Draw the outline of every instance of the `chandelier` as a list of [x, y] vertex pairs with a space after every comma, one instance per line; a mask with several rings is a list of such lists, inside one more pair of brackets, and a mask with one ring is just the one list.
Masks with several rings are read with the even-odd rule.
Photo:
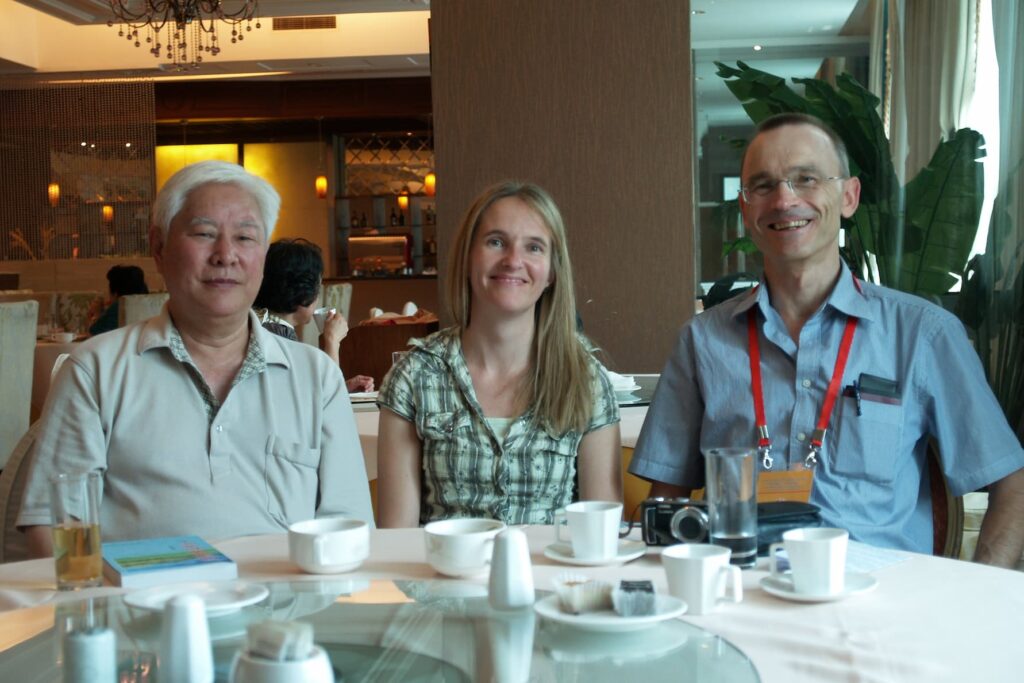
[[[108, 0], [114, 17], [106, 23], [110, 28], [119, 23], [119, 35], [141, 48], [140, 28], [144, 32], [146, 48], [157, 60], [163, 56], [173, 64], [175, 70], [182, 71], [196, 68], [203, 62], [203, 55], [216, 56], [221, 50], [218, 38], [218, 23], [223, 22], [231, 26], [231, 43], [243, 41], [245, 32], [251, 32], [255, 19], [255, 27], [259, 30], [258, 0], [237, 0], [231, 3], [218, 0]], [[238, 8], [233, 11], [227, 10], [226, 5]]]

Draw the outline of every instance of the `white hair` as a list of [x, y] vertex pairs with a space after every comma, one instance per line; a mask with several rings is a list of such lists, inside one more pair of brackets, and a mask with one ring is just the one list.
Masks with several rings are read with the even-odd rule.
[[211, 184], [230, 184], [241, 188], [251, 196], [257, 205], [264, 227], [268, 243], [276, 224], [281, 202], [279, 194], [266, 180], [247, 171], [241, 165], [220, 161], [203, 161], [186, 166], [171, 176], [160, 191], [153, 206], [152, 215], [152, 222], [166, 238], [172, 221], [183, 208], [190, 193], [199, 187]]

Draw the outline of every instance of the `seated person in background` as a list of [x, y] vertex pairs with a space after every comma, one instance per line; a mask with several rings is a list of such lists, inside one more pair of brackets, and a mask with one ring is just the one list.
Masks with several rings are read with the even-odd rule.
[[108, 281], [109, 297], [102, 305], [106, 307], [101, 312], [97, 311], [90, 315], [92, 322], [89, 328], [89, 334], [93, 336], [116, 329], [119, 322], [119, 297], [134, 294], [148, 294], [149, 290], [146, 284], [144, 272], [140, 267], [132, 265], [125, 266], [116, 265], [108, 270], [106, 277]]
[[483, 191], [469, 210], [454, 241], [447, 278], [450, 313], [457, 325], [413, 342], [413, 348], [396, 363], [383, 381], [379, 396], [380, 414], [378, 458], [382, 527], [405, 527], [449, 517], [491, 517], [510, 524], [552, 523], [553, 512], [572, 501], [577, 473], [580, 499], [621, 500], [619, 415], [615, 394], [602, 367], [576, 332], [574, 287], [562, 217], [551, 197], [536, 185], [504, 182]]
[[207, 161], [185, 167], [168, 180], [155, 201], [149, 237], [154, 260], [166, 283], [170, 299], [159, 316], [83, 341], [62, 366], [47, 397], [18, 525], [26, 528], [33, 557], [50, 554], [49, 478], [57, 472], [103, 470], [101, 524], [104, 541], [191, 534], [213, 539], [285, 531], [289, 524], [318, 516], [350, 515], [373, 523], [369, 489], [353, 414], [339, 369], [318, 349], [289, 342], [264, 330], [251, 308], [262, 279], [264, 257], [281, 202], [269, 183], [234, 164]]
[[[877, 545], [931, 553], [934, 546], [926, 454], [930, 437], [935, 436], [941, 450], [940, 465], [954, 497], [988, 485], [991, 500], [982, 526], [975, 560], [1008, 566], [1019, 562], [1024, 537], [1024, 453], [992, 393], [960, 321], [920, 298], [858, 280], [841, 260], [839, 250], [840, 217], [851, 217], [859, 204], [860, 182], [850, 175], [846, 149], [839, 137], [819, 119], [800, 114], [783, 114], [762, 121], [744, 155], [740, 204], [747, 229], [764, 256], [764, 278], [757, 289], [722, 303], [685, 323], [675, 350], [664, 369], [630, 464], [631, 473], [655, 481], [651, 496], [682, 496], [705, 484], [703, 449], [720, 446], [767, 445], [777, 470], [803, 468], [809, 453], [816, 453], [810, 502], [819, 506], [826, 524], [850, 530], [851, 538]], [[758, 391], [751, 370], [760, 367], [762, 389]], [[764, 422], [754, 415], [757, 404], [763, 405]], [[837, 397], [830, 412], [826, 395]]]
[[[264, 268], [263, 280], [254, 303], [255, 308], [265, 310], [262, 319], [264, 328], [276, 334], [297, 342], [296, 326], [308, 324], [312, 321], [323, 274], [323, 262], [321, 252], [318, 246], [303, 239], [283, 239], [274, 242], [268, 248]], [[339, 347], [348, 330], [347, 322], [339, 312], [331, 310], [326, 317], [322, 337], [323, 349], [335, 364], [339, 366]], [[346, 386], [350, 392], [373, 391], [374, 379], [361, 374], [346, 380]]]

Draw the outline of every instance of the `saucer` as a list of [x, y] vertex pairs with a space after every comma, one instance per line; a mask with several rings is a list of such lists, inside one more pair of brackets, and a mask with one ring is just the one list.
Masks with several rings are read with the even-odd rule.
[[677, 617], [686, 612], [687, 604], [683, 601], [670, 595], [655, 595], [655, 613], [650, 615], [624, 617], [610, 610], [573, 614], [565, 612], [561, 609], [558, 595], [551, 595], [538, 601], [533, 605], [536, 613], [547, 620], [590, 631], [617, 632], [633, 631], [652, 627], [663, 621]]
[[570, 543], [554, 543], [547, 546], [544, 550], [544, 555], [548, 558], [563, 563], [581, 566], [596, 566], [622, 564], [643, 556], [646, 552], [648, 546], [643, 542], [623, 539], [619, 541], [617, 555], [606, 559], [581, 559], [575, 557]]
[[244, 607], [261, 601], [269, 595], [269, 590], [263, 585], [240, 582], [196, 582], [155, 586], [125, 595], [122, 601], [129, 606], [152, 611], [161, 611], [168, 600], [178, 595], [195, 594], [204, 601], [207, 617], [218, 617], [236, 612]]
[[878, 580], [870, 574], [857, 572], [847, 572], [845, 578], [843, 592], [831, 594], [808, 594], [796, 593], [793, 587], [792, 579], [788, 575], [780, 576], [765, 576], [760, 582], [761, 588], [770, 594], [783, 599], [801, 602], [828, 602], [841, 600], [854, 595], [871, 591], [877, 587]]

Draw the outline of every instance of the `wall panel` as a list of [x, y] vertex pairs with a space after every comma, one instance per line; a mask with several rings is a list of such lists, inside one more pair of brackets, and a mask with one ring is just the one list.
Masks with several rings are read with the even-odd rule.
[[694, 311], [691, 74], [689, 39], [689, 3], [684, 0], [606, 0], [598, 3], [581, 0], [435, 0], [431, 4], [431, 52], [441, 269], [461, 215], [475, 194], [487, 184], [509, 177], [533, 180], [550, 190], [565, 215], [576, 276], [578, 306], [587, 332], [607, 353], [611, 367], [632, 372], [660, 370], [672, 347], [679, 324]]

